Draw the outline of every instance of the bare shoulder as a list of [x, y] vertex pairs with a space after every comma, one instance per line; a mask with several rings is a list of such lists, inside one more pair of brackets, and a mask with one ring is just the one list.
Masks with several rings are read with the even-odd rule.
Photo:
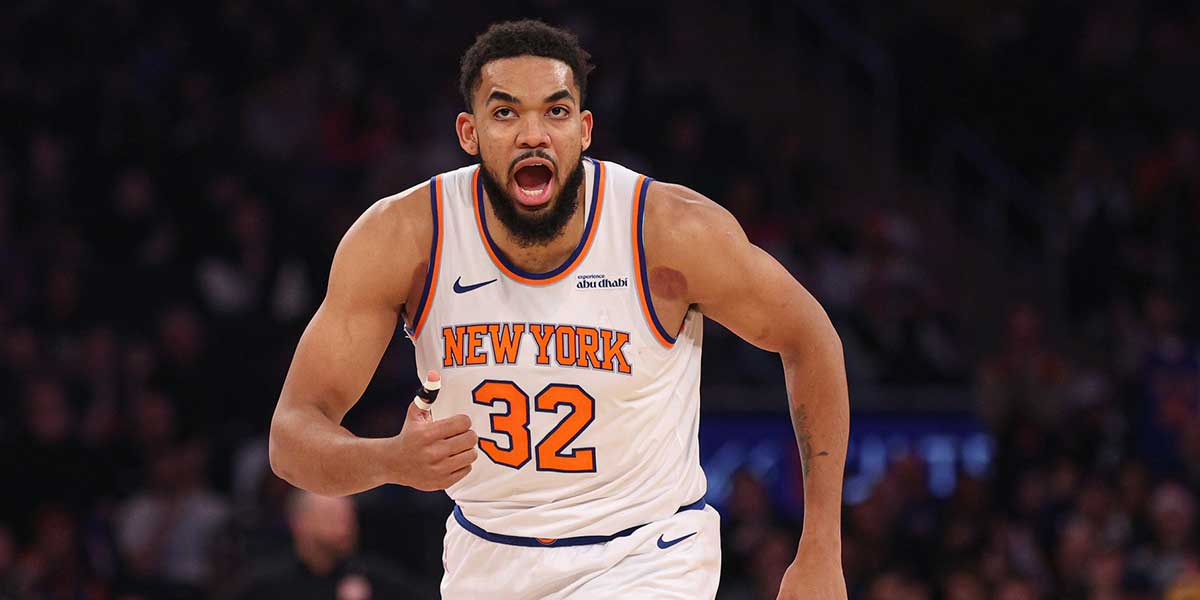
[[645, 210], [643, 237], [648, 257], [657, 262], [668, 264], [687, 272], [686, 267], [700, 268], [719, 255], [720, 250], [747, 243], [745, 234], [734, 216], [726, 209], [712, 200], [685, 186], [655, 181], [648, 189]]
[[387, 237], [409, 237], [424, 232], [427, 239], [431, 234], [432, 229], [429, 182], [425, 182], [402, 192], [379, 199], [362, 214], [347, 234], [353, 233], [360, 228], [365, 235]]
[[[652, 291], [657, 295], [677, 297], [686, 304], [703, 303], [717, 291], [731, 282], [726, 276], [737, 272], [732, 265], [749, 245], [743, 230], [731, 213], [712, 200], [685, 186], [655, 181], [648, 189], [644, 216], [643, 235]], [[729, 262], [731, 268], [722, 268]]]
[[380, 295], [398, 307], [404, 304], [410, 292], [415, 271], [420, 270], [419, 280], [424, 278], [433, 232], [429, 183], [425, 182], [397, 194], [380, 199], [363, 212], [343, 237], [336, 252], [330, 277], [329, 294]]
[[726, 209], [712, 200], [686, 186], [656, 181], [648, 188], [645, 211], [644, 239], [647, 244], [652, 244], [669, 258], [677, 254], [695, 255], [696, 244], [718, 244], [732, 242], [744, 242], [746, 237], [735, 217]]

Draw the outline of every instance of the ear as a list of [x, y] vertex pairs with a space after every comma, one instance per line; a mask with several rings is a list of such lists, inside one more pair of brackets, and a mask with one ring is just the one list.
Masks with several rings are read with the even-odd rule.
[[456, 132], [460, 145], [466, 153], [472, 156], [477, 156], [479, 153], [479, 146], [477, 134], [474, 121], [474, 115], [466, 112], [460, 112], [456, 119]]
[[581, 147], [583, 151], [586, 151], [590, 146], [592, 140], [593, 116], [591, 112], [587, 110], [583, 110], [580, 115], [581, 127]]

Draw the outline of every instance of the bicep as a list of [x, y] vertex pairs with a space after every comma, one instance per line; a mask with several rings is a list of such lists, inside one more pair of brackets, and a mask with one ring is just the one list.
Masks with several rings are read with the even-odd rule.
[[384, 217], [384, 208], [372, 208], [351, 228], [335, 253], [326, 296], [302, 335], [293, 358], [280, 398], [280, 409], [317, 408], [334, 422], [339, 422], [365, 390], [394, 334], [408, 287], [407, 277], [397, 276], [410, 270], [418, 257], [413, 247], [414, 236], [391, 225], [397, 220]]
[[[751, 243], [734, 217], [727, 211], [709, 200], [701, 198], [689, 202], [687, 212], [680, 215], [676, 222], [685, 224], [675, 230], [683, 232], [675, 241], [674, 253], [686, 267], [687, 279], [692, 282], [690, 289], [691, 300], [704, 315], [720, 323], [748, 342], [764, 350], [783, 353], [793, 350], [805, 350], [813, 344], [836, 339], [836, 334], [824, 310], [813, 296], [770, 254]], [[702, 254], [691, 250], [702, 245], [707, 249]]]
[[794, 344], [803, 344], [814, 332], [830, 335], [836, 335], [826, 313], [813, 296], [771, 255], [746, 240], [728, 253], [717, 255], [705, 291], [705, 299], [698, 304], [701, 312], [725, 326], [740, 337], [762, 349], [777, 352], [784, 352]]
[[398, 318], [397, 310], [386, 306], [337, 302], [327, 298], [317, 311], [300, 339], [281, 394], [281, 405], [309, 404], [319, 409], [337, 423], [356, 402], [366, 388], [394, 332]]

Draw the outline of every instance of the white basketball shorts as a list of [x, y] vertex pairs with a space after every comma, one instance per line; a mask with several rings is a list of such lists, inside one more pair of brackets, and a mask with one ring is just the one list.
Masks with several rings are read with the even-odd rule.
[[[443, 557], [445, 571], [441, 584], [441, 595], [444, 600], [522, 600], [569, 599], [574, 600], [649, 599], [710, 600], [715, 597], [720, 577], [720, 532], [719, 515], [712, 507], [684, 510], [666, 519], [646, 524], [625, 535], [600, 542], [566, 546], [529, 545], [527, 539], [488, 534], [454, 513], [448, 518]], [[480, 536], [502, 539], [506, 542], [491, 541]]]

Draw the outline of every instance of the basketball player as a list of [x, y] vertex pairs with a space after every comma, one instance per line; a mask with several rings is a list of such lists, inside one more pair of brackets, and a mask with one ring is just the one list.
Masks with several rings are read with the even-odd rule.
[[[818, 303], [770, 256], [750, 243], [734, 218], [717, 204], [684, 186], [654, 181], [617, 164], [587, 157], [594, 116], [584, 109], [589, 56], [570, 33], [531, 20], [495, 25], [478, 38], [462, 59], [460, 84], [467, 110], [456, 118], [458, 142], [479, 163], [450, 172], [373, 205], [351, 228], [336, 251], [326, 297], [300, 340], [272, 422], [269, 453], [274, 471], [294, 485], [324, 495], [348, 495], [389, 483], [447, 492], [457, 505], [446, 524], [442, 593], [445, 598], [713, 598], [720, 565], [718, 515], [702, 501], [706, 488], [697, 445], [702, 320], [713, 318], [753, 344], [781, 355], [804, 472], [805, 506], [802, 539], [779, 592], [780, 598], [845, 599], [840, 536], [841, 489], [849, 419], [841, 341]], [[339, 423], [363, 393], [401, 317], [416, 348], [417, 373], [441, 379], [441, 392], [428, 412], [412, 404], [400, 435], [384, 439], [357, 438]]]

